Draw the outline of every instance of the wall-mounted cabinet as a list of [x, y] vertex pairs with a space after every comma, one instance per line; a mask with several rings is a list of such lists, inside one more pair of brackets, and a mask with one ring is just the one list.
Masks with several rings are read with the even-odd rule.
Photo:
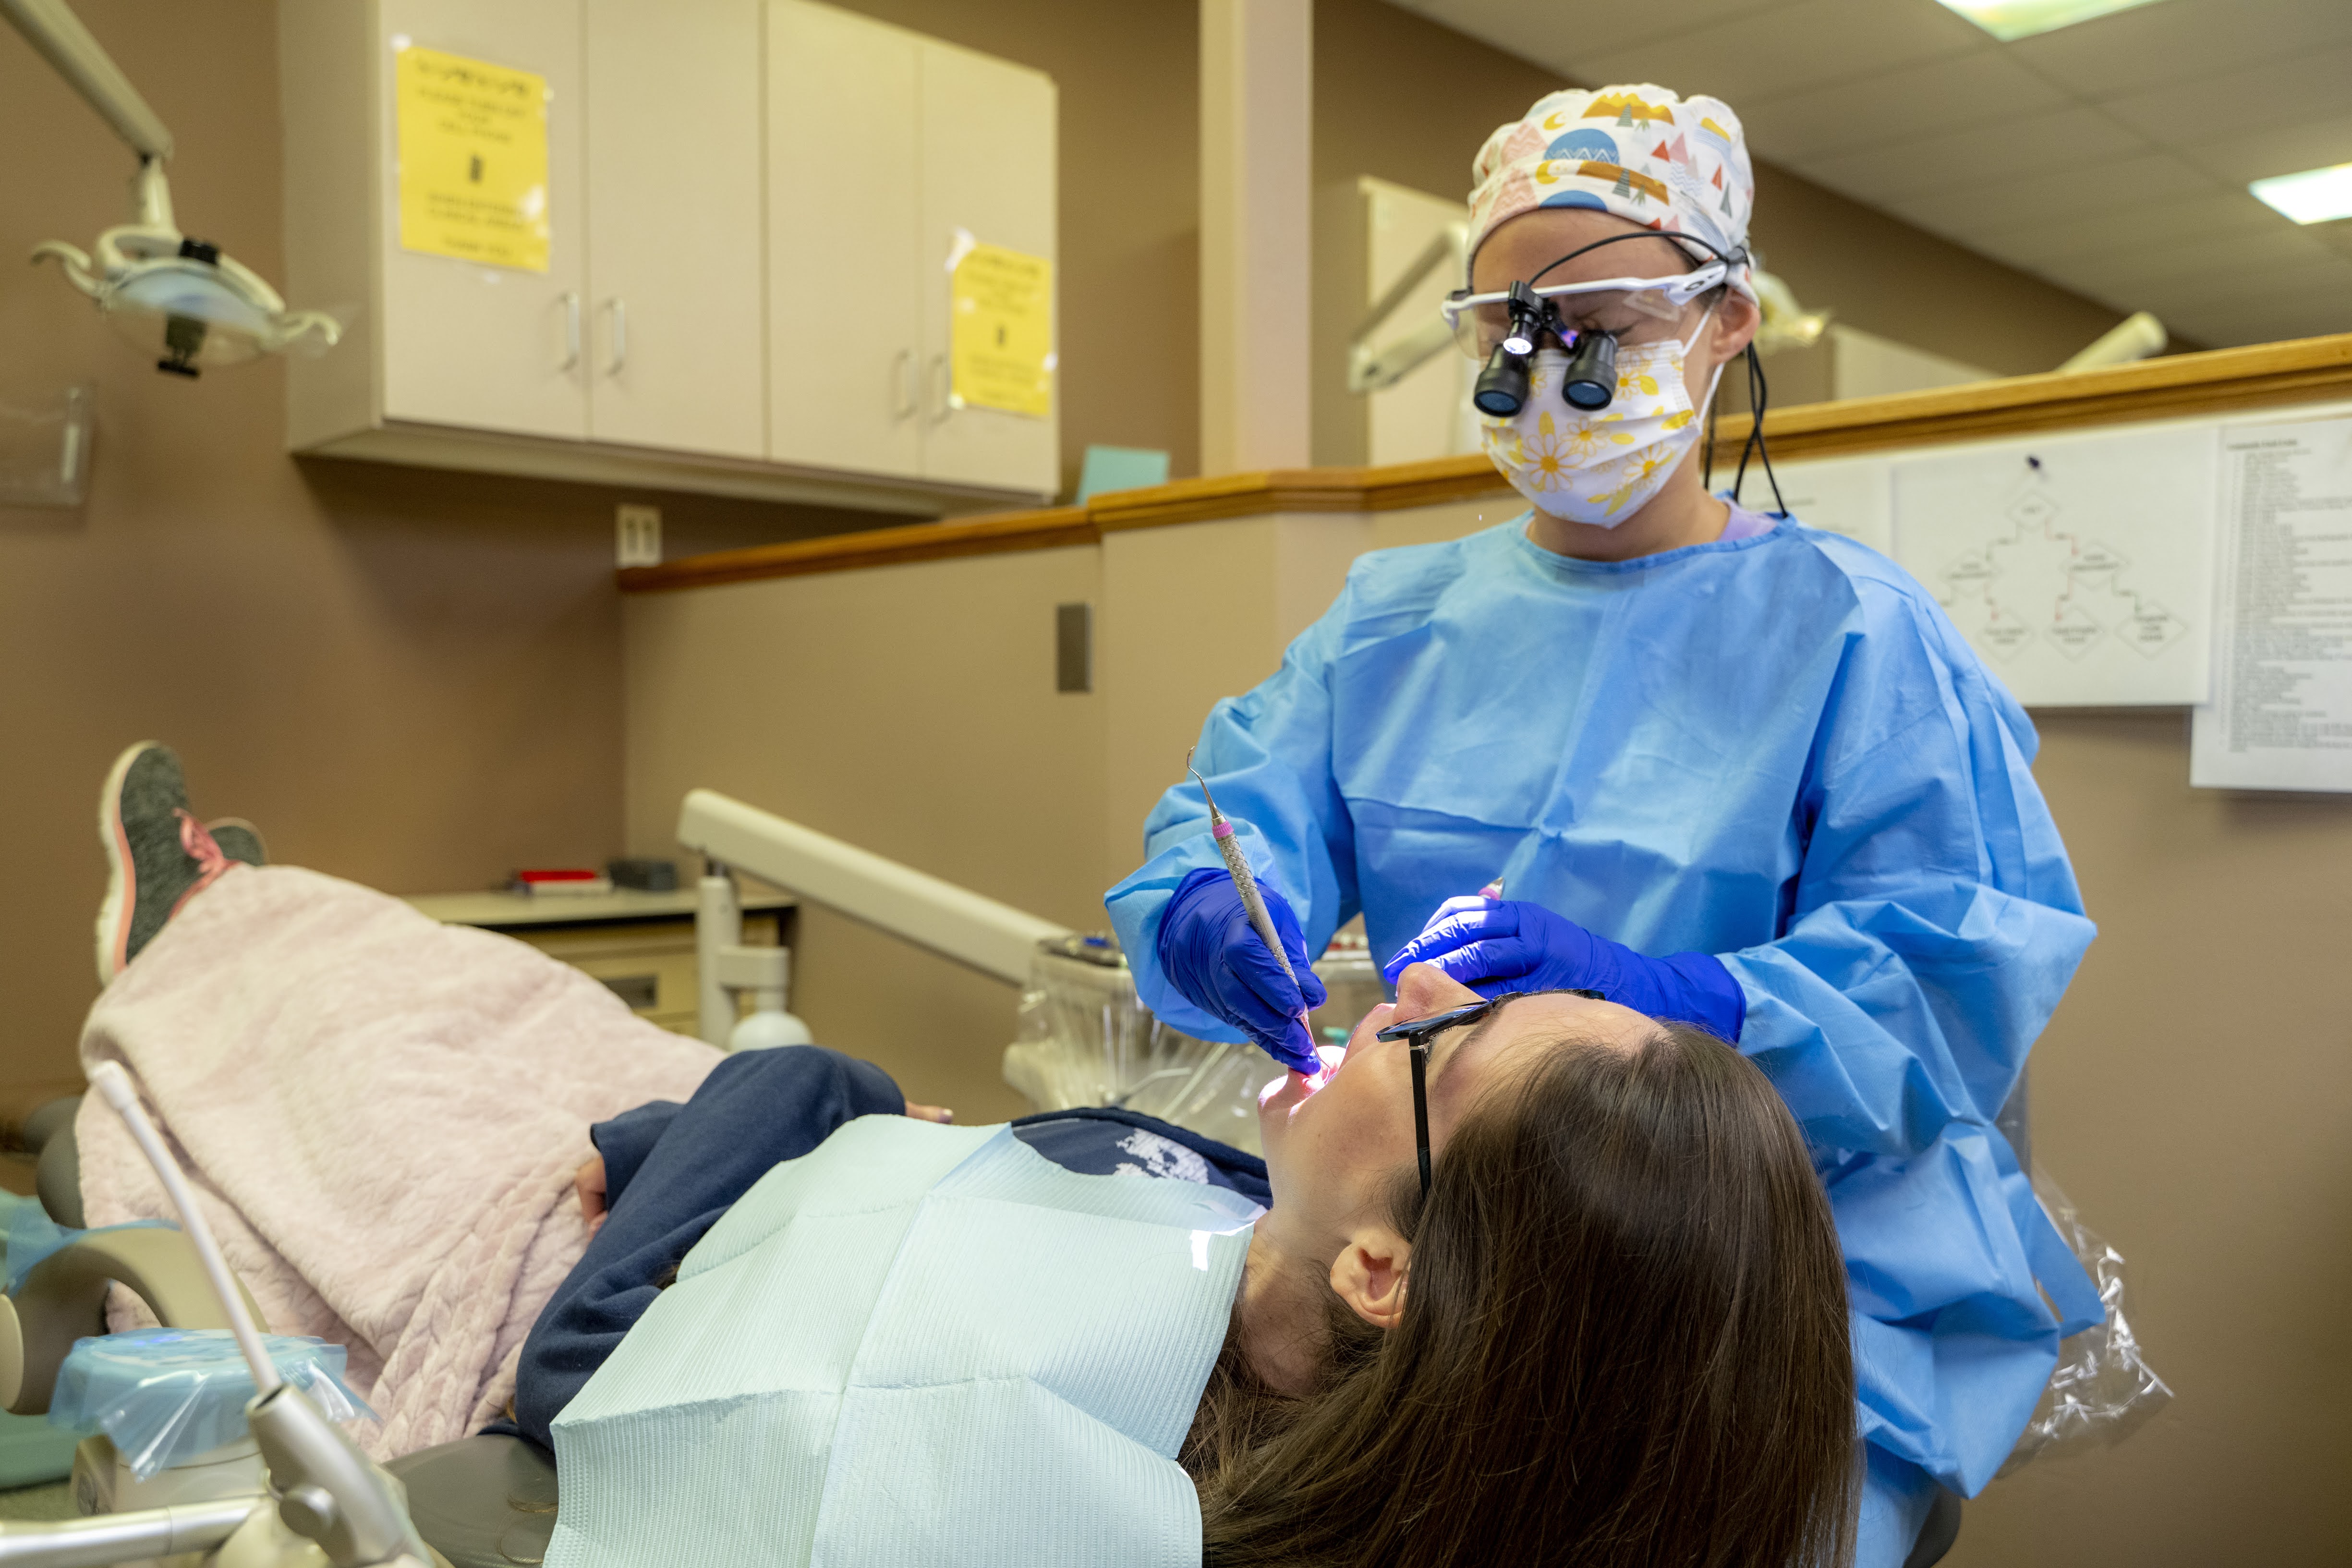
[[1058, 489], [1057, 411], [1009, 413], [958, 395], [951, 259], [975, 241], [1052, 264], [1055, 255], [1055, 89], [1042, 74], [803, 0], [306, 0], [279, 6], [289, 297], [347, 315], [343, 344], [289, 368], [289, 446], [300, 452], [932, 512], [1034, 500]]

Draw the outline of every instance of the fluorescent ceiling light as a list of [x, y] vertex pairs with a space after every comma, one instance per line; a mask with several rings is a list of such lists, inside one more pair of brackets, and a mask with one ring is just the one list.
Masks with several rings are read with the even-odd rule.
[[2298, 224], [2308, 225], [2352, 217], [2352, 163], [2253, 181], [2248, 188], [2254, 196]]
[[1957, 12], [2002, 41], [2011, 41], [2060, 28], [2106, 15], [2150, 4], [2155, 0], [1939, 0], [1948, 8]]

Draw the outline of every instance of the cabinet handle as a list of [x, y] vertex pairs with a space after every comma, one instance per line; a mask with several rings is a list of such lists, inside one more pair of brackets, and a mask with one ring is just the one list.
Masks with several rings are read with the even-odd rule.
[[566, 355], [558, 368], [567, 374], [579, 364], [582, 352], [582, 297], [575, 291], [566, 291], [560, 298], [565, 310], [566, 321]]
[[627, 338], [625, 301], [618, 296], [610, 300], [612, 354], [607, 374], [617, 376], [625, 370], [627, 355]]
[[919, 396], [917, 385], [917, 354], [913, 349], [902, 349], [895, 358], [893, 378], [897, 395], [894, 417], [899, 419], [909, 417], [919, 412]]
[[931, 365], [931, 380], [934, 400], [933, 423], [943, 423], [952, 411], [950, 401], [951, 383], [948, 357], [944, 354], [933, 355]]

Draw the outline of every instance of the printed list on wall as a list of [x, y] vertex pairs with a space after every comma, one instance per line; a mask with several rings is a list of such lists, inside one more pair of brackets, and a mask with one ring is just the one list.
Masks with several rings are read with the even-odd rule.
[[2229, 427], [2221, 441], [2221, 554], [2210, 702], [2194, 710], [2191, 752], [2191, 784], [2201, 787], [2352, 791], [2352, 417]]

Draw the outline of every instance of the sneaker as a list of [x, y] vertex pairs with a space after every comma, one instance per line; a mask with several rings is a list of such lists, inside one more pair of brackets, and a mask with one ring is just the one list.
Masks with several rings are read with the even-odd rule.
[[99, 828], [109, 857], [110, 880], [96, 927], [98, 973], [102, 985], [110, 982], [149, 942], [187, 899], [216, 879], [232, 864], [202, 824], [189, 812], [180, 762], [169, 748], [143, 742], [124, 751], [112, 766], [101, 794]]
[[268, 865], [266, 845], [257, 827], [248, 820], [237, 817], [226, 817], [205, 825], [226, 859], [257, 867]]

